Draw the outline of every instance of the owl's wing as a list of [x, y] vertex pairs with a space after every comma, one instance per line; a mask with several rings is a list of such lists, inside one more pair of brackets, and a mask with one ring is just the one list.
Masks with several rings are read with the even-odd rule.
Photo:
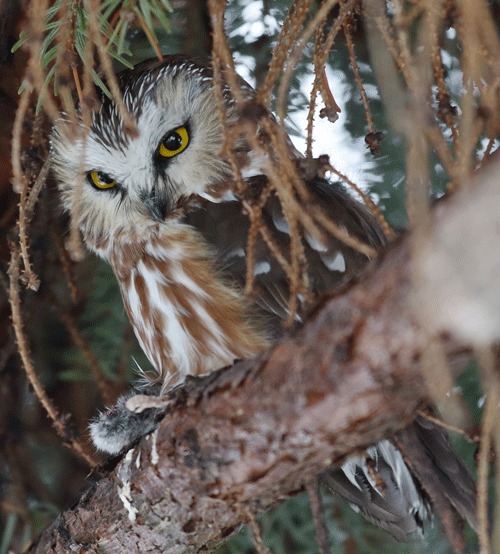
[[[474, 483], [462, 461], [456, 456], [446, 433], [421, 419], [408, 428], [414, 446], [421, 454], [422, 463], [414, 477], [399, 450], [388, 441], [382, 441], [366, 451], [366, 455], [350, 458], [341, 468], [325, 472], [320, 479], [327, 487], [344, 498], [370, 521], [393, 534], [398, 540], [404, 540], [423, 527], [423, 521], [431, 515], [431, 499], [419, 483], [419, 469], [435, 477], [431, 486], [423, 474], [421, 483], [433, 487], [433, 498], [445, 498], [475, 527], [476, 492]], [[248, 217], [240, 202], [236, 200], [222, 203], [203, 203], [187, 215], [186, 220], [200, 231], [214, 250], [221, 271], [228, 276], [240, 287], [244, 287], [246, 272], [246, 253], [249, 225]], [[329, 234], [327, 243], [320, 243], [306, 233], [302, 240], [308, 264], [310, 291], [314, 296], [337, 290], [362, 271], [369, 259]], [[307, 183], [313, 202], [319, 205], [328, 216], [351, 235], [377, 249], [386, 243], [384, 234], [373, 216], [365, 207], [354, 200], [342, 187], [318, 178]], [[284, 272], [260, 236], [254, 249], [254, 270], [255, 284], [252, 298], [269, 327], [270, 335], [276, 337], [282, 332], [282, 323], [288, 314], [289, 285]], [[289, 258], [290, 231], [277, 196], [273, 195], [267, 201], [262, 212], [262, 220], [282, 254]], [[258, 195], [263, 186], [256, 178], [251, 184], [250, 193]], [[308, 307], [304, 306], [297, 314], [299, 318]]]
[[[190, 210], [185, 219], [198, 230], [212, 247], [219, 267], [222, 273], [240, 287], [245, 286], [248, 232], [250, 227], [249, 218], [240, 201], [236, 199], [222, 203], [202, 202], [197, 208]], [[303, 244], [308, 267], [309, 289], [313, 301], [322, 295], [339, 289], [361, 272], [368, 260], [366, 256], [352, 249], [331, 235], [325, 234], [326, 240], [321, 242], [304, 232]], [[269, 327], [270, 336], [274, 338], [281, 334], [283, 321], [288, 315], [290, 288], [285, 272], [261, 236], [258, 235], [253, 250], [254, 287], [251, 299]], [[365, 206], [354, 200], [342, 186], [318, 178], [307, 183], [312, 204], [320, 207], [327, 217], [346, 230], [350, 235], [375, 248], [381, 247], [386, 239], [375, 219]], [[279, 197], [273, 193], [267, 201], [262, 211], [262, 221], [283, 257], [290, 260], [290, 228], [283, 214]], [[249, 187], [249, 195], [258, 196], [264, 185], [258, 178], [254, 178]], [[303, 304], [298, 311], [297, 318], [299, 322], [311, 304]]]

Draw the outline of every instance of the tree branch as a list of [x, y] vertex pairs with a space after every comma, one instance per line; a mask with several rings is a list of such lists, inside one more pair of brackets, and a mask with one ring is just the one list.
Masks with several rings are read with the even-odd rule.
[[295, 336], [283, 339], [265, 358], [240, 363], [203, 381], [191, 381], [157, 431], [128, 452], [112, 474], [103, 479], [83, 497], [78, 506], [62, 514], [30, 552], [68, 552], [70, 544], [98, 547], [104, 552], [144, 552], [146, 543], [151, 552], [194, 552], [229, 533], [245, 519], [246, 510], [257, 513], [302, 489], [307, 480], [350, 453], [408, 425], [428, 397], [419, 366], [420, 355], [425, 346], [425, 337], [411, 319], [407, 303], [408, 283], [408, 244], [402, 243], [385, 256], [369, 279], [353, 287], [341, 296], [328, 300]]
[[[310, 478], [332, 464], [338, 464], [348, 455], [407, 426], [430, 397], [420, 368], [429, 335], [409, 303], [415, 298], [410, 279], [410, 251], [415, 252], [411, 236], [400, 241], [371, 266], [367, 278], [337, 296], [325, 300], [299, 331], [283, 339], [272, 351], [258, 359], [241, 363], [200, 380], [191, 379], [177, 395], [171, 410], [153, 434], [145, 438], [120, 461], [114, 471], [86, 493], [77, 506], [60, 515], [29, 552], [43, 553], [70, 552], [72, 548], [111, 553], [134, 552], [196, 552], [227, 536], [251, 514], [258, 514], [304, 488]], [[474, 224], [473, 214], [490, 219], [492, 225], [481, 225], [481, 240], [488, 242], [498, 229], [498, 168], [491, 163], [480, 181], [441, 204], [434, 211], [428, 239], [433, 248], [418, 250], [413, 259], [422, 270], [420, 277], [438, 290], [431, 298], [437, 311], [449, 304], [448, 294], [441, 300], [432, 260], [453, 259], [454, 241], [460, 241], [460, 255], [467, 259], [478, 250], [478, 235], [448, 232], [444, 242], [443, 233], [454, 220], [461, 229]], [[465, 339], [459, 341], [447, 336], [442, 342], [452, 373], [457, 375], [471, 355]], [[493, 279], [486, 290], [487, 298], [499, 297], [499, 279]], [[500, 263], [499, 248], [488, 252], [488, 267]], [[464, 283], [463, 275], [445, 274], [449, 287], [455, 281]], [[432, 328], [433, 333], [445, 330], [442, 316]], [[481, 291], [474, 289], [475, 303]]]

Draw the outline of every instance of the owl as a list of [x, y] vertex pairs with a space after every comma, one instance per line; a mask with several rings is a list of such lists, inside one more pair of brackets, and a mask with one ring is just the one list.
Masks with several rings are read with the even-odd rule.
[[[330, 235], [321, 240], [304, 231], [301, 240], [307, 271], [307, 292], [298, 295], [299, 304], [291, 315], [289, 278], [267, 242], [259, 235], [253, 246], [253, 289], [245, 295], [250, 221], [244, 201], [260, 202], [263, 222], [280, 253], [287, 257], [291, 246], [291, 230], [278, 196], [269, 190], [268, 170], [274, 159], [271, 146], [257, 150], [243, 134], [237, 136], [232, 146], [240, 162], [245, 189], [236, 188], [230, 161], [223, 155], [224, 130], [220, 118], [211, 62], [170, 55], [162, 60], [147, 61], [117, 75], [124, 102], [137, 127], [133, 133], [127, 128], [115, 103], [104, 96], [87, 130], [82, 121], [80, 132], [68, 132], [65, 120], [56, 125], [51, 136], [53, 168], [58, 181], [62, 204], [78, 226], [86, 246], [110, 264], [120, 287], [124, 306], [141, 347], [157, 373], [157, 384], [141, 386], [149, 394], [159, 394], [183, 383], [187, 375], [204, 375], [263, 352], [283, 331], [283, 321], [292, 317], [299, 326], [315, 298], [343, 286], [362, 270], [369, 258]], [[405, 463], [400, 452], [387, 439], [370, 448], [364, 456], [351, 457], [341, 468], [325, 473], [324, 483], [376, 524], [402, 539], [419, 529], [431, 512], [431, 502]], [[348, 234], [376, 249], [384, 245], [385, 237], [373, 215], [338, 184], [313, 175], [305, 184], [311, 201]], [[471, 522], [475, 521], [475, 486], [461, 461], [453, 454], [446, 434], [426, 421], [414, 423], [420, 442], [433, 445], [432, 459], [437, 480], [454, 506]], [[127, 411], [124, 396], [90, 427], [97, 448], [115, 454], [156, 426], [160, 411], [146, 410], [141, 415]], [[227, 88], [223, 90], [225, 122], [232, 126], [242, 115]], [[252, 88], [241, 79], [240, 87], [247, 100], [252, 98]], [[373, 466], [385, 485], [383, 494], [374, 482]], [[290, 158], [298, 164], [301, 155], [288, 143]], [[256, 122], [256, 136], [265, 140], [265, 133]]]

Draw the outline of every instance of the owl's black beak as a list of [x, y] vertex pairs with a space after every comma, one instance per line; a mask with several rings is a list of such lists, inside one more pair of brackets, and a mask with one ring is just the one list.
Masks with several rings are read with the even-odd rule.
[[170, 200], [167, 195], [160, 192], [156, 186], [148, 193], [141, 194], [141, 199], [151, 217], [157, 221], [163, 222], [171, 210]]

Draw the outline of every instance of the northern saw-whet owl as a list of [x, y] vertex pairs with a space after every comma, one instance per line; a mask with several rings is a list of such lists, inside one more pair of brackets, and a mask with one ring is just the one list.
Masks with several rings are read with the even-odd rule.
[[[72, 214], [87, 247], [110, 263], [119, 284], [125, 308], [143, 350], [161, 378], [161, 390], [181, 384], [188, 375], [203, 375], [232, 364], [235, 360], [253, 357], [263, 351], [282, 331], [282, 323], [288, 316], [290, 287], [284, 271], [262, 239], [257, 240], [254, 251], [254, 285], [251, 297], [244, 296], [249, 218], [235, 189], [230, 164], [221, 154], [224, 132], [220, 121], [210, 62], [169, 55], [162, 61], [146, 61], [117, 75], [125, 104], [136, 125], [136, 133], [128, 133], [117, 106], [105, 96], [86, 134], [68, 134], [63, 120], [52, 133], [52, 158], [64, 208]], [[409, 470], [401, 454], [387, 439], [368, 449], [365, 455], [351, 458], [341, 468], [327, 472], [323, 481], [372, 521], [402, 540], [420, 527], [431, 512], [431, 501]], [[414, 425], [423, 449], [432, 444], [430, 456], [435, 467], [436, 485], [442, 487], [453, 506], [474, 525], [475, 519], [475, 486], [463, 464], [453, 453], [446, 433], [428, 422], [419, 419]], [[331, 236], [322, 242], [305, 233], [302, 242], [308, 266], [309, 300], [343, 285], [363, 268], [368, 258]], [[339, 185], [315, 176], [305, 183], [312, 200], [351, 235], [377, 249], [385, 243], [384, 235], [373, 215]], [[155, 427], [160, 416], [152, 409], [136, 415], [125, 408], [126, 395], [90, 427], [95, 445], [102, 450], [115, 454]], [[240, 169], [246, 185], [245, 194], [258, 200], [268, 182], [265, 170], [270, 158], [253, 151], [243, 136], [233, 145], [241, 159], [247, 159]], [[272, 193], [263, 203], [262, 217], [277, 246], [285, 253], [290, 249], [290, 229], [277, 196]], [[226, 119], [231, 125], [240, 116], [229, 94], [225, 99]], [[305, 298], [295, 317], [298, 322], [307, 310]], [[383, 491], [374, 483], [373, 467], [384, 484]], [[244, 93], [250, 98], [253, 89], [241, 80]], [[290, 145], [290, 157], [299, 156]]]

